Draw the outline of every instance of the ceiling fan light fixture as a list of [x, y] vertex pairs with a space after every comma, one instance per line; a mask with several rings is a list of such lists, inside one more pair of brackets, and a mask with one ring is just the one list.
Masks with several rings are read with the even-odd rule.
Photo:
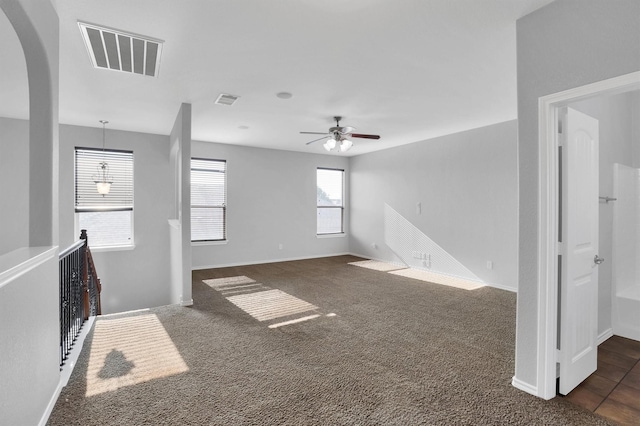
[[323, 146], [328, 151], [330, 151], [336, 147], [336, 141], [334, 138], [330, 138], [332, 139], [327, 140]]
[[351, 141], [347, 139], [343, 139], [340, 146], [340, 150], [341, 152], [345, 152], [349, 150], [352, 146], [353, 145], [352, 141]]
[[352, 140], [346, 138], [359, 138], [376, 140], [380, 139], [380, 135], [353, 133], [356, 128], [349, 126], [340, 126], [340, 121], [343, 117], [338, 116], [334, 117], [336, 122], [336, 126], [329, 128], [328, 132], [313, 132], [303, 131], [299, 133], [303, 134], [324, 135], [323, 136], [305, 143], [307, 145], [327, 139], [323, 145], [324, 149], [329, 152], [339, 146], [338, 148], [339, 152], [345, 152], [352, 148], [353, 144]]

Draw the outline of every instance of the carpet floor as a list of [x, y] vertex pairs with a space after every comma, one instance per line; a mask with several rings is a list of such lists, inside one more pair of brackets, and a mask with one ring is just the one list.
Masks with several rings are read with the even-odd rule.
[[[607, 421], [559, 397], [548, 402], [513, 388], [516, 294], [488, 287], [472, 290], [463, 290], [349, 265], [360, 258], [341, 256], [328, 258], [198, 271], [193, 271], [193, 307], [166, 306], [124, 315], [100, 317], [89, 336], [68, 385], [64, 388], [47, 424], [52, 425], [483, 425], [608, 425]], [[254, 291], [277, 290], [309, 304], [312, 309], [295, 315], [314, 318], [274, 328], [268, 326], [294, 318], [287, 316], [260, 321], [227, 299], [223, 291], [206, 284], [202, 280], [243, 276], [263, 285]], [[233, 295], [248, 294], [254, 289], [233, 288]]]

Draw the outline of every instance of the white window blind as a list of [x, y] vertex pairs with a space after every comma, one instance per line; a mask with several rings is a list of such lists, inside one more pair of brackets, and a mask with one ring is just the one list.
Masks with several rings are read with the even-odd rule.
[[[75, 233], [79, 235], [79, 230], [86, 229], [89, 237], [89, 241], [92, 248], [106, 247], [133, 246], [133, 153], [129, 151], [104, 150], [85, 148], [75, 148], [75, 207], [77, 228]], [[113, 179], [110, 189], [109, 194], [102, 195], [98, 193], [95, 182], [101, 175], [100, 165], [103, 161], [107, 163], [109, 168], [108, 173]]]
[[196, 158], [191, 158], [191, 241], [220, 241], [226, 239], [226, 161]]
[[344, 200], [344, 171], [335, 169], [317, 168], [317, 234], [334, 234], [343, 232]]
[[[126, 151], [101, 150], [80, 148], [76, 148], [75, 153], [75, 212], [117, 211], [133, 210], [133, 153]], [[104, 160], [108, 165], [108, 172], [113, 178], [109, 194], [102, 195], [97, 192], [95, 181], [101, 176], [100, 165]]]

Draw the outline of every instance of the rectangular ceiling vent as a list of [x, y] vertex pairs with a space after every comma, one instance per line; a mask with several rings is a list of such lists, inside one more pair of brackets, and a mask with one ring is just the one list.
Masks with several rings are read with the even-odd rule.
[[236, 96], [228, 94], [220, 94], [216, 100], [214, 104], [230, 106], [232, 105], [238, 100], [239, 96]]
[[77, 21], [90, 57], [94, 67], [110, 70], [156, 77], [158, 73], [162, 49], [164, 41], [91, 24]]

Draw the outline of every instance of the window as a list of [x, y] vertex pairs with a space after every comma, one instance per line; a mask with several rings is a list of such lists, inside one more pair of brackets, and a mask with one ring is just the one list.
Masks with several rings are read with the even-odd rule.
[[343, 233], [344, 201], [343, 202], [344, 186], [344, 170], [317, 168], [317, 235]]
[[226, 240], [226, 161], [195, 158], [191, 158], [191, 241], [221, 241]]
[[[76, 232], [79, 236], [79, 230], [86, 229], [88, 234], [90, 244], [92, 248], [106, 247], [133, 246], [133, 152], [127, 151], [104, 150], [85, 148], [75, 148], [75, 208], [77, 228]], [[108, 166], [108, 173], [113, 179], [109, 193], [104, 195], [98, 193], [95, 182], [101, 174], [100, 169], [100, 162], [106, 162]]]

